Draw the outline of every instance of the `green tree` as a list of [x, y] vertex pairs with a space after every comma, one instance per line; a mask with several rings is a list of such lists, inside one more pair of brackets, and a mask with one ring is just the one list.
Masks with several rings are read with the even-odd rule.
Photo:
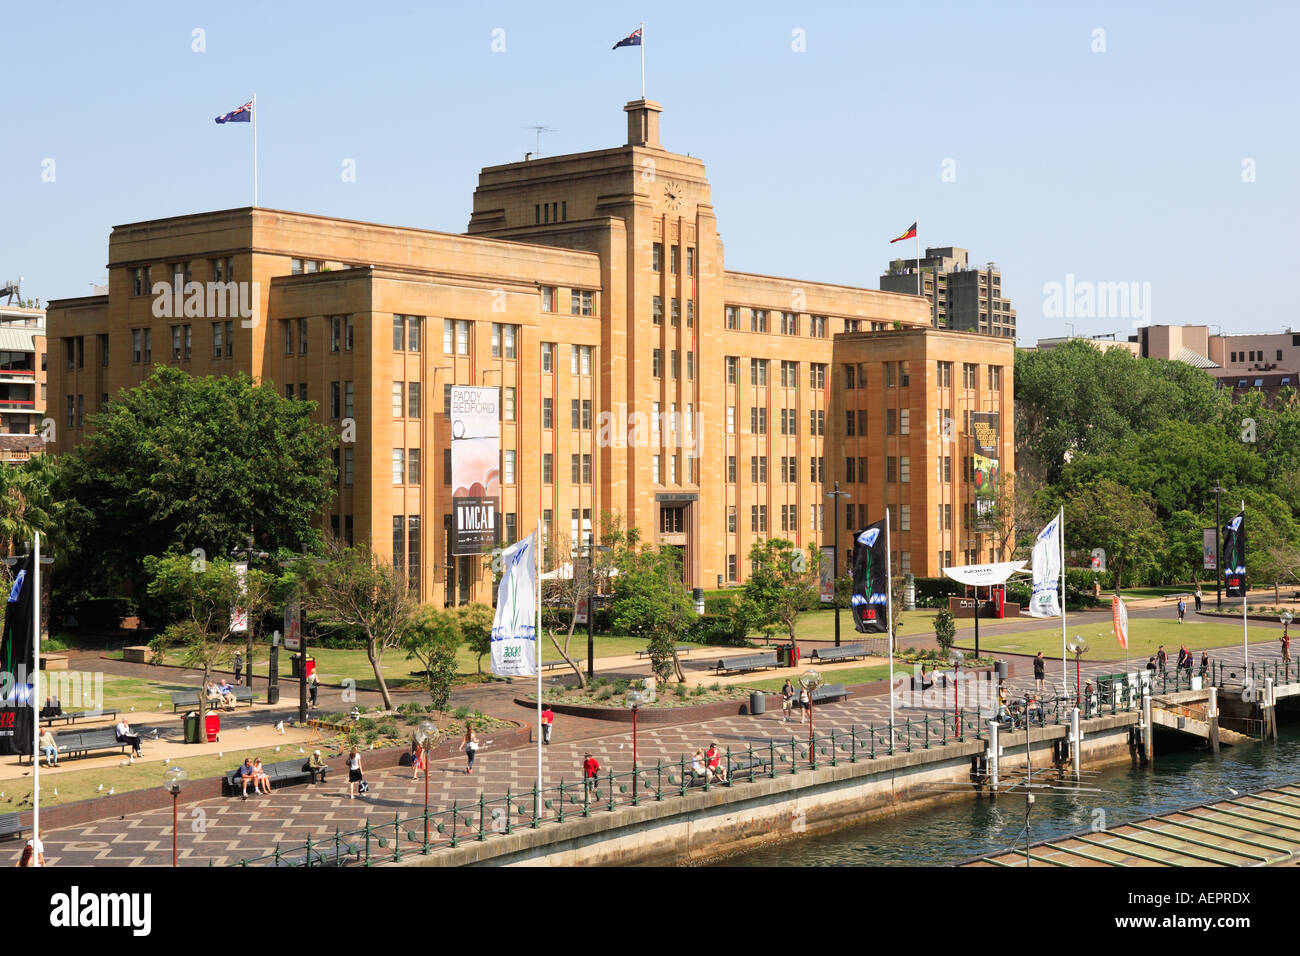
[[32, 541], [34, 533], [40, 532], [45, 540], [44, 549], [47, 553], [51, 550], [50, 538], [60, 511], [60, 503], [55, 501], [53, 490], [59, 468], [58, 459], [44, 455], [37, 455], [23, 462], [0, 462], [0, 554], [9, 555], [24, 549], [25, 543]]
[[461, 625], [462, 615], [453, 609], [438, 610], [430, 606], [421, 606], [402, 629], [401, 646], [406, 652], [408, 659], [418, 660], [423, 666], [422, 684], [430, 694], [432, 705], [442, 712], [447, 710], [453, 682], [456, 676], [457, 651], [464, 639]]
[[675, 649], [696, 617], [692, 601], [682, 582], [682, 569], [676, 552], [640, 544], [636, 529], [631, 529], [626, 540], [618, 547], [615, 560], [618, 573], [615, 578], [611, 615], [614, 628], [630, 633], [647, 636], [652, 669], [659, 679], [665, 681], [674, 674], [679, 682], [686, 681]]
[[1108, 569], [1114, 572], [1116, 594], [1120, 589], [1124, 569], [1152, 559], [1159, 554], [1165, 543], [1163, 531], [1157, 521], [1150, 494], [1132, 490], [1110, 479], [1098, 478], [1070, 492], [1065, 501], [1066, 525], [1074, 545], [1106, 550]]
[[143, 556], [201, 549], [211, 559], [244, 544], [251, 528], [258, 547], [273, 553], [283, 547], [296, 551], [317, 549], [321, 537], [315, 526], [333, 493], [332, 434], [326, 426], [311, 422], [316, 403], [281, 399], [271, 384], [257, 385], [247, 375], [195, 378], [178, 369], [160, 365], [150, 378], [135, 388], [122, 390], [104, 412], [90, 416], [87, 438], [64, 458], [58, 496], [77, 503], [78, 549], [54, 570], [75, 577], [82, 588], [102, 595], [142, 581]]
[[[272, 576], [250, 568], [242, 588], [232, 562], [220, 558], [201, 562], [188, 555], [146, 556], [144, 563], [149, 578], [148, 593], [168, 609], [171, 619], [154, 644], [155, 654], [168, 644], [182, 644], [185, 650], [182, 666], [202, 671], [200, 686], [205, 688], [217, 666], [229, 660], [232, 652], [231, 609], [237, 605], [248, 610], [249, 625], [252, 629], [269, 608], [274, 582]], [[199, 692], [199, 716], [207, 711], [206, 694]]]
[[382, 671], [384, 651], [399, 646], [418, 605], [405, 575], [363, 544], [347, 548], [332, 539], [327, 544], [325, 561], [311, 567], [312, 578], [304, 603], [307, 609], [323, 616], [326, 628], [331, 623], [359, 628], [365, 638], [367, 654], [386, 709], [393, 709], [392, 699]]
[[491, 654], [491, 635], [494, 619], [493, 607], [480, 603], [473, 603], [459, 608], [459, 624], [464, 641], [476, 656], [477, 673], [482, 674], [481, 657]]
[[742, 614], [768, 638], [783, 628], [793, 643], [796, 639], [795, 626], [799, 615], [816, 605], [819, 593], [820, 549], [811, 544], [806, 555], [791, 541], [779, 537], [754, 541], [749, 554], [750, 572], [742, 591]]
[[949, 609], [944, 607], [937, 612], [934, 623], [934, 627], [937, 643], [946, 656], [951, 650], [955, 639], [956, 625], [954, 617]]

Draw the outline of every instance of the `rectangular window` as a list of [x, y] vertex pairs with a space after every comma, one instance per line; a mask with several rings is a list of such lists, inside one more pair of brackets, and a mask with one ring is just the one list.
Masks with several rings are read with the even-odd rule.
[[781, 383], [782, 387], [795, 388], [798, 384], [798, 363], [793, 361], [781, 361]]
[[992, 391], [1000, 390], [1001, 376], [1001, 367], [997, 366], [988, 366], [988, 388]]
[[692, 299], [687, 299], [686, 304], [686, 328], [694, 328], [694, 303]]
[[470, 324], [468, 320], [457, 320], [456, 324], [457, 334], [457, 354], [462, 355], [469, 355], [469, 328]]
[[580, 413], [578, 408], [580, 408], [579, 399], [571, 399], [571, 430], [579, 430]]
[[726, 384], [732, 385], [737, 384], [739, 358], [736, 356], [725, 356], [725, 362]]
[[581, 291], [576, 289], [571, 289], [571, 315], [577, 315], [581, 314]]
[[223, 324], [218, 322], [211, 323], [212, 339], [212, 349], [213, 357], [217, 358], [221, 357], [223, 350]]
[[405, 515], [394, 515], [392, 526], [392, 562], [394, 570], [401, 573], [404, 568], [405, 550]]
[[728, 456], [727, 463], [727, 482], [734, 484], [737, 480], [737, 463], [736, 456]]
[[503, 484], [511, 485], [515, 483], [515, 458], [516, 454], [514, 450], [507, 450], [503, 452], [503, 476], [502, 480]]
[[421, 382], [410, 382], [408, 385], [408, 394], [407, 417], [418, 420], [421, 416]]
[[340, 352], [342, 333], [342, 325], [341, 316], [330, 316], [330, 352]]
[[306, 318], [301, 318], [297, 320], [298, 328], [298, 336], [299, 354], [307, 354], [308, 336], [308, 324]]
[[910, 509], [910, 505], [904, 504], [900, 506], [899, 524], [898, 526], [900, 530], [911, 531], [911, 524], [910, 520], [911, 516]]
[[392, 409], [394, 418], [402, 418], [403, 416], [405, 389], [405, 383], [401, 381], [393, 381], [392, 398]]
[[542, 460], [542, 479], [544, 485], [548, 485], [553, 484], [553, 453], [544, 453]]
[[846, 435], [850, 437], [855, 436], [855, 426], [856, 416], [854, 411], [850, 410], [845, 412]]
[[952, 377], [953, 363], [949, 362], [937, 362], [938, 382], [939, 387], [951, 387], [952, 383]]
[[420, 516], [411, 514], [408, 518], [408, 546], [407, 573], [409, 586], [411, 593], [418, 593], [420, 577]]
[[656, 378], [662, 377], [662, 350], [658, 349], [654, 349], [652, 353], [652, 376]]
[[767, 332], [767, 324], [768, 314], [766, 310], [755, 309], [751, 308], [750, 312], [751, 316], [751, 331], [756, 332]]
[[543, 287], [541, 291], [542, 295], [542, 311], [546, 313], [555, 313], [555, 308], [556, 290], [552, 287]]
[[344, 328], [345, 332], [344, 341], [344, 345], [345, 351], [352, 351], [354, 347], [355, 335], [355, 328], [353, 319], [350, 315], [344, 317]]
[[727, 574], [728, 574], [727, 580], [730, 582], [737, 582], [737, 555], [733, 554], [728, 554], [727, 558], [728, 568]]
[[552, 373], [554, 365], [555, 343], [543, 342], [541, 345], [542, 369], [543, 373]]
[[737, 309], [733, 306], [725, 306], [725, 329], [734, 330], [738, 328], [737, 315]]
[[415, 352], [421, 352], [421, 332], [422, 318], [418, 316], [407, 316], [408, 327], [407, 346], [408, 351]]
[[544, 397], [542, 411], [542, 428], [549, 429], [553, 428], [553, 399]]
[[826, 365], [821, 363], [814, 363], [810, 365], [810, 387], [817, 390], [821, 390], [825, 388], [825, 381]]
[[657, 242], [652, 244], [652, 271], [657, 273], [662, 272], [663, 244]]
[[337, 380], [330, 383], [330, 416], [331, 420], [338, 420], [341, 416], [341, 393], [340, 384]]
[[759, 385], [766, 386], [768, 382], [768, 360], [764, 359], [751, 359], [750, 363], [751, 377], [750, 385]]
[[652, 477], [653, 483], [657, 485], [662, 483], [661, 466], [662, 455], [654, 455], [652, 458]]
[[515, 420], [516, 413], [515, 411], [516, 389], [513, 387], [505, 387], [503, 391], [502, 416], [504, 421], [510, 422]]
[[781, 333], [787, 335], [797, 335], [797, 317], [796, 313], [790, 312], [782, 312], [781, 321]]
[[674, 349], [670, 351], [670, 356], [671, 376], [674, 380], [680, 377], [680, 352]]
[[680, 247], [676, 245], [670, 246], [670, 273], [676, 275], [679, 271], [679, 261]]
[[727, 406], [726, 413], [726, 434], [734, 434], [735, 430], [735, 418], [736, 406]]
[[[344, 397], [343, 412], [345, 417], [352, 418], [355, 416], [355, 393], [354, 382], [351, 380], [344, 382]], [[301, 397], [305, 399], [305, 383], [302, 388], [302, 393]]]
[[233, 322], [228, 321], [224, 323], [225, 339], [225, 357], [233, 357]]
[[395, 485], [400, 485], [404, 483], [405, 473], [405, 449], [401, 448], [394, 448], [392, 451], [392, 483]]
[[845, 389], [856, 389], [856, 366], [852, 364], [845, 365]]
[[900, 466], [899, 479], [900, 483], [910, 483], [910, 459], [907, 455], [900, 458]]
[[661, 296], [656, 295], [652, 297], [652, 324], [657, 325], [662, 325], [663, 317], [663, 302]]
[[581, 455], [576, 453], [571, 455], [571, 477], [570, 475], [571, 484], [575, 485], [580, 484], [581, 468]]
[[354, 449], [350, 447], [343, 450], [343, 485], [348, 486], [353, 485], [354, 471]]
[[419, 448], [408, 449], [407, 462], [407, 483], [411, 485], [419, 485], [421, 481], [420, 467], [421, 451]]

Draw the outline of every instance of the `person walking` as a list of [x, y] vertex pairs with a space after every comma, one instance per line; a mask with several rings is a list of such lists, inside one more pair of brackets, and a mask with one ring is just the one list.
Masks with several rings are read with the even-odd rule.
[[554, 719], [554, 714], [549, 704], [545, 704], [541, 713], [541, 717], [543, 744], [548, 745], [551, 741], [552, 728]]
[[243, 684], [242, 676], [243, 664], [243, 655], [241, 650], [236, 650], [233, 660], [233, 664], [234, 674], [236, 678], [236, 684]]
[[805, 723], [810, 709], [810, 696], [807, 688], [801, 686], [798, 700], [801, 713], [800, 724]]
[[792, 683], [787, 677], [781, 691], [783, 722], [790, 722], [795, 694]]
[[1199, 613], [1202, 608], [1202, 599], [1203, 597], [1201, 588], [1198, 582], [1194, 595], [1195, 611]]
[[362, 764], [358, 749], [353, 746], [347, 759], [347, 764], [349, 775], [349, 799], [354, 798], [364, 780]]
[[1157, 650], [1156, 660], [1160, 674], [1163, 676], [1166, 672], [1168, 655], [1162, 643]]
[[1289, 664], [1291, 660], [1289, 633], [1284, 632], [1280, 640], [1282, 652], [1282, 658], [1285, 664]]
[[314, 668], [308, 678], [307, 686], [309, 698], [309, 708], [317, 708], [317, 698], [319, 690], [319, 680]]
[[600, 764], [591, 752], [586, 752], [584, 758], [583, 767], [584, 787], [587, 792], [595, 790], [598, 785], [598, 777], [600, 768]]
[[1178, 622], [1179, 624], [1183, 623], [1186, 609], [1186, 603], [1184, 598], [1180, 595], [1177, 605]]
[[412, 780], [418, 779], [420, 773], [427, 769], [427, 755], [423, 744], [417, 740], [414, 744], [414, 748], [412, 760], [413, 773]]
[[1035, 657], [1033, 662], [1036, 691], [1040, 694], [1044, 693], [1045, 675], [1045, 659], [1042, 651], [1040, 650]]
[[459, 749], [464, 751], [467, 756], [467, 767], [465, 772], [468, 774], [472, 773], [476, 753], [479, 747], [479, 741], [471, 723], [467, 719], [465, 734]]
[[1209, 659], [1207, 650], [1203, 650], [1200, 663], [1200, 675], [1202, 679], [1206, 678], [1209, 668]]

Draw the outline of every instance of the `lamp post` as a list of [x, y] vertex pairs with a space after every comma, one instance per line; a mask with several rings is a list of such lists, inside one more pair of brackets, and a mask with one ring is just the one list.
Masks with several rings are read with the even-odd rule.
[[644, 695], [639, 690], [629, 690], [626, 695], [626, 704], [632, 710], [633, 730], [633, 804], [636, 805], [638, 798], [638, 781], [637, 732], [637, 717], [640, 705], [644, 702]]
[[189, 782], [189, 775], [182, 767], [174, 766], [165, 771], [163, 787], [173, 796], [173, 867], [178, 866], [178, 800], [181, 792]]
[[1221, 564], [1221, 515], [1220, 510], [1221, 504], [1220, 500], [1223, 489], [1220, 482], [1216, 481], [1216, 486], [1210, 491], [1216, 495], [1215, 554], [1216, 596], [1216, 611], [1222, 608], [1222, 584], [1223, 578]]
[[809, 729], [810, 763], [815, 765], [815, 740], [813, 726], [813, 697], [816, 690], [823, 682], [823, 676], [816, 670], [811, 668], [799, 678], [799, 683], [809, 694], [808, 708], [809, 712]]
[[610, 549], [606, 546], [599, 546], [589, 542], [587, 547], [588, 557], [587, 619], [587, 675], [588, 679], [594, 678], [594, 622], [595, 600], [595, 561], [597, 552], [606, 552]]
[[428, 854], [429, 844], [429, 822], [428, 809], [429, 787], [429, 768], [430, 762], [428, 750], [430, 744], [434, 738], [437, 728], [431, 721], [425, 720], [419, 723], [416, 730], [416, 738], [422, 750], [425, 765], [424, 770], [425, 786], [424, 791], [424, 852]]
[[833, 541], [834, 557], [832, 570], [833, 602], [835, 615], [834, 622], [835, 647], [840, 646], [840, 621], [838, 597], [838, 592], [834, 585], [838, 577], [838, 566], [840, 558], [839, 541], [839, 502], [841, 497], [850, 499], [851, 493], [839, 491], [839, 482], [835, 481], [833, 491], [824, 496], [834, 499], [833, 514]]
[[1075, 656], [1076, 664], [1076, 707], [1081, 707], [1082, 700], [1081, 695], [1081, 684], [1080, 677], [1081, 667], [1080, 663], [1082, 654], [1088, 650], [1087, 644], [1076, 635], [1073, 640], [1069, 642], [1068, 647], [1069, 651]]
[[[233, 560], [242, 560], [245, 565], [245, 573], [255, 559], [264, 560], [270, 556], [267, 552], [258, 550], [254, 547], [252, 534], [246, 537], [247, 544], [243, 547], [232, 548], [228, 556]], [[250, 609], [244, 608], [245, 612], [248, 616], [246, 631], [246, 648], [247, 686], [251, 692], [253, 685], [253, 616]], [[246, 592], [246, 584], [240, 590]]]
[[1289, 645], [1289, 624], [1294, 617], [1289, 610], [1284, 610], [1279, 617], [1284, 626], [1283, 644], [1284, 652], [1284, 658], [1285, 678], [1289, 680], [1290, 650]]
[[954, 696], [955, 732], [960, 739], [961, 734], [960, 713], [960, 665], [964, 657], [963, 653], [957, 649], [951, 650], [951, 656], [954, 666]]

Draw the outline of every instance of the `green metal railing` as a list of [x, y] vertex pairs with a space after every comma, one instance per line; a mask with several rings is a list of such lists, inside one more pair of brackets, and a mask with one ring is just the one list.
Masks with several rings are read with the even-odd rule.
[[[750, 784], [761, 779], [813, 771], [825, 766], [872, 761], [887, 756], [987, 738], [989, 715], [963, 711], [959, 717], [951, 712], [904, 718], [893, 723], [858, 725], [802, 738], [796, 737], [726, 748], [719, 759], [727, 774], [697, 773], [686, 755], [618, 773], [611, 769], [595, 780], [560, 781], [556, 787], [517, 789], [507, 788], [505, 795], [491, 798], [481, 793], [476, 801], [454, 802], [450, 808], [418, 812], [346, 831], [337, 829], [333, 837], [286, 846], [278, 844], [272, 853], [237, 860], [238, 866], [367, 866], [398, 861], [413, 853], [427, 855], [442, 848], [454, 848], [467, 841], [486, 841], [493, 834], [510, 835], [517, 827], [539, 828], [650, 801], [658, 802], [683, 797], [690, 791]], [[1033, 713], [1030, 724], [1065, 723], [1074, 699], [1059, 698]]]

